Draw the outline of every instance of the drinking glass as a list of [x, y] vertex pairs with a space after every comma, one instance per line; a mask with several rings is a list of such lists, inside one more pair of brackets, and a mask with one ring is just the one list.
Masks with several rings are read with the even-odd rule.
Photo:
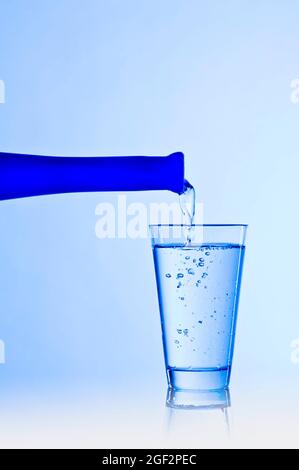
[[230, 378], [233, 354], [241, 279], [245, 247], [246, 225], [195, 225], [191, 227], [180, 225], [150, 225], [151, 233], [162, 329], [162, 334], [167, 377], [169, 386], [175, 389], [200, 390], [220, 390], [228, 387]]

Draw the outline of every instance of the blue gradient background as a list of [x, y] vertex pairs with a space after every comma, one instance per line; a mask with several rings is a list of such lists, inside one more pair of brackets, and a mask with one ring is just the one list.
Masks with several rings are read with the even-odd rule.
[[[299, 76], [298, 52], [299, 46], [299, 4], [293, 1], [276, 2], [270, 1], [147, 1], [12, 0], [0, 3], [0, 77], [6, 83], [6, 103], [0, 106], [0, 151], [64, 155], [167, 154], [180, 149], [185, 152], [187, 177], [197, 189], [198, 200], [204, 202], [204, 221], [218, 223], [246, 223], [250, 225], [239, 314], [232, 387], [244, 382], [254, 388], [265, 382], [280, 387], [298, 382], [299, 368], [291, 362], [290, 340], [299, 337], [298, 302], [298, 264], [297, 237], [298, 232], [299, 106], [292, 104], [290, 82]], [[140, 387], [162, 388], [166, 386], [153, 265], [149, 240], [98, 240], [95, 235], [95, 207], [100, 202], [117, 202], [115, 194], [74, 194], [2, 202], [0, 209], [0, 337], [6, 344], [6, 364], [0, 366], [0, 381], [3, 387], [68, 384], [96, 384], [112, 390], [117, 386], [136, 390]], [[175, 194], [128, 194], [128, 202], [176, 201]]]

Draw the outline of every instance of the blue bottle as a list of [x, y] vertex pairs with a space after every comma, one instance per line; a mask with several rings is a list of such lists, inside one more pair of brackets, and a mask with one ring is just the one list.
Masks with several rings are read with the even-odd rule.
[[66, 157], [29, 155], [9, 153], [0, 153], [0, 200], [52, 194], [78, 192], [121, 191], [168, 190], [181, 194], [184, 190], [184, 155], [180, 151], [165, 157], [149, 156], [107, 157]]

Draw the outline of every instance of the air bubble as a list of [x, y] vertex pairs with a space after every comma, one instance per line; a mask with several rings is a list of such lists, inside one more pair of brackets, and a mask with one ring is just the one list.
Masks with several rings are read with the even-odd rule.
[[188, 336], [189, 330], [188, 329], [184, 329], [183, 332], [184, 335], [187, 336]]
[[170, 278], [171, 278], [171, 274], [169, 273], [168, 272], [165, 276], [165, 277]]
[[190, 256], [186, 256], [185, 259], [188, 260], [190, 259]]
[[188, 274], [193, 275], [195, 274], [194, 270], [191, 268], [188, 269]]
[[204, 272], [201, 277], [204, 279], [205, 278], [208, 276], [208, 273]]
[[184, 276], [184, 274], [180, 273], [178, 273], [176, 277], [178, 279], [185, 277]]

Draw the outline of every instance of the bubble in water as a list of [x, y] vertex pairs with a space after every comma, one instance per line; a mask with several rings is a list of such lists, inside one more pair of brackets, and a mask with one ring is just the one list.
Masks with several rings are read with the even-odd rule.
[[189, 330], [188, 329], [184, 329], [183, 332], [184, 335], [187, 336], [188, 336]]
[[204, 272], [201, 277], [204, 279], [208, 276], [208, 273]]
[[182, 334], [182, 329], [177, 329], [177, 333], [180, 334]]
[[179, 344], [179, 341], [177, 340], [174, 341], [175, 344]]
[[190, 259], [190, 256], [186, 256], [185, 259], [188, 260]]
[[171, 274], [169, 273], [168, 272], [165, 276], [165, 277], [170, 278], [171, 278]]
[[182, 283], [180, 282], [177, 284], [177, 288], [180, 288], [182, 285]]
[[199, 319], [198, 323], [201, 324], [204, 322], [200, 320]]
[[206, 256], [210, 256], [210, 252], [206, 251], [205, 254]]
[[188, 269], [188, 274], [193, 275], [195, 274], [194, 270], [191, 268]]
[[185, 277], [184, 276], [184, 274], [180, 273], [178, 273], [176, 277], [178, 279]]
[[201, 281], [199, 279], [196, 283], [196, 287], [198, 287], [200, 285]]
[[179, 297], [179, 299], [183, 301], [185, 298], [183, 297]]

